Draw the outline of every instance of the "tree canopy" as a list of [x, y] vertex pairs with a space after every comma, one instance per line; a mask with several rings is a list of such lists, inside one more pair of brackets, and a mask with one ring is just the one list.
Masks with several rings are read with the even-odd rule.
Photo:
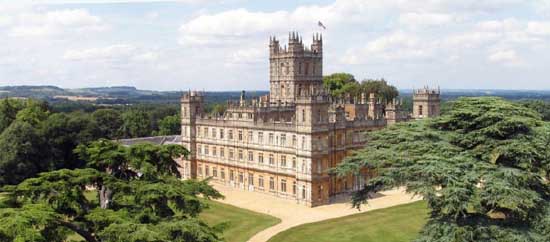
[[454, 242], [485, 241], [489, 242], [518, 241], [550, 241], [550, 124], [542, 120], [539, 114], [519, 104], [492, 97], [481, 98], [461, 98], [454, 102], [450, 111], [441, 117], [429, 120], [397, 124], [368, 134], [368, 145], [348, 158], [334, 170], [339, 174], [358, 173], [365, 169], [374, 169], [379, 176], [368, 180], [365, 186], [353, 195], [353, 204], [358, 207], [365, 202], [376, 192], [387, 189], [404, 186], [408, 191], [421, 196], [427, 201], [431, 211], [428, 222], [416, 242], [433, 242], [437, 241]]
[[[177, 178], [177, 164], [174, 158], [188, 153], [184, 148], [176, 145], [158, 146], [150, 144], [142, 144], [130, 147], [126, 147], [108, 140], [98, 140], [87, 146], [80, 145], [77, 151], [87, 163], [89, 168], [72, 170], [64, 169], [43, 173], [35, 178], [30, 178], [15, 186], [4, 187], [9, 197], [0, 208], [0, 224], [9, 225], [0, 227], [0, 241], [64, 241], [71, 232], [81, 235], [86, 241], [124, 242], [159, 241], [203, 242], [220, 241], [218, 230], [207, 225], [196, 217], [207, 205], [198, 196], [204, 199], [221, 198], [220, 194], [207, 184], [207, 181], [182, 181]], [[84, 194], [90, 187], [97, 190], [99, 202], [90, 199]]]
[[360, 97], [362, 93], [368, 94], [371, 93], [375, 93], [377, 97], [382, 99], [387, 102], [398, 96], [399, 94], [397, 90], [394, 86], [388, 85], [384, 79], [377, 80], [373, 79], [366, 79], [360, 82], [358, 82], [352, 74], [346, 73], [336, 73], [323, 77], [323, 83], [325, 88], [329, 91], [332, 96], [337, 97]]

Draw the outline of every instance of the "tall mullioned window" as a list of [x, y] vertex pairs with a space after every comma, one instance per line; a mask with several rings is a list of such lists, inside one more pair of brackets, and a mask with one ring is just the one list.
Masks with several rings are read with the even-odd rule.
[[270, 177], [269, 184], [269, 189], [271, 190], [275, 190], [275, 181], [273, 177]]
[[258, 156], [258, 163], [263, 164], [264, 162], [264, 158], [263, 153], [259, 153]]
[[274, 155], [272, 154], [270, 154], [269, 157], [269, 165], [274, 165], [275, 163]]
[[220, 157], [225, 158], [224, 149], [223, 147], [220, 147]]
[[259, 132], [258, 135], [258, 143], [262, 144], [263, 142], [263, 132]]
[[220, 139], [224, 139], [224, 129], [220, 129]]
[[254, 175], [253, 173], [249, 173], [248, 176], [248, 184], [252, 186], [254, 186]]
[[287, 166], [286, 161], [286, 156], [284, 155], [282, 155], [280, 159], [281, 159], [280, 165], [281, 167], [285, 167]]
[[263, 176], [259, 176], [258, 181], [258, 186], [262, 189], [264, 189], [264, 180]]
[[248, 161], [253, 161], [254, 159], [253, 153], [254, 152], [250, 151], [248, 153]]
[[233, 140], [233, 130], [230, 129], [228, 132], [229, 132], [228, 137], [228, 139]]
[[286, 180], [284, 179], [281, 180], [281, 185], [280, 189], [281, 191], [286, 193], [287, 189], [286, 191]]
[[241, 141], [243, 140], [243, 132], [244, 131], [240, 130], [238, 132], [238, 140]]

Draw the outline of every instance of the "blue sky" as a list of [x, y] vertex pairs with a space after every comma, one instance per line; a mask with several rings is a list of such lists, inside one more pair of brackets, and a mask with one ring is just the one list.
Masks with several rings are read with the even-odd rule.
[[[181, 90], [194, 89], [215, 90], [268, 89], [268, 71], [267, 46], [270, 35], [275, 35], [284, 43], [291, 29], [301, 33], [306, 44], [310, 44], [312, 32], [322, 32], [324, 39], [324, 73], [351, 72], [358, 79], [383, 77], [398, 88], [413, 88], [427, 85], [458, 89], [550, 89], [550, 0], [322, 0], [312, 1], [183, 0], [173, 1], [135, 0], [45, 0], [24, 1], [0, 0], [0, 85], [55, 85], [68, 88], [100, 86], [129, 85], [144, 89], [165, 90]], [[328, 27], [325, 31], [315, 24], [320, 20]]]

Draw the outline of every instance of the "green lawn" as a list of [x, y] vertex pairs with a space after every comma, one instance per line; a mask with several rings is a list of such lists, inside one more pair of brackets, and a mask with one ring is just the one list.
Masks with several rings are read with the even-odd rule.
[[202, 212], [200, 216], [205, 222], [212, 226], [221, 223], [227, 223], [227, 227], [224, 231], [223, 236], [226, 242], [244, 242], [257, 233], [280, 222], [280, 219], [267, 215], [254, 212], [249, 210], [243, 209], [233, 206], [220, 203], [219, 202], [209, 201], [210, 208]]
[[360, 214], [308, 224], [303, 225], [281, 232], [268, 241], [270, 242], [349, 242], [407, 242], [413, 240], [418, 234], [422, 226], [425, 224], [428, 212], [425, 202], [420, 201], [409, 204], [377, 210]]

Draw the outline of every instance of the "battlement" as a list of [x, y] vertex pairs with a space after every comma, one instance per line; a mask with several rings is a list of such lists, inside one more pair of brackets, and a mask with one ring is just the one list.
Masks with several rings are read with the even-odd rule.
[[413, 89], [413, 94], [416, 95], [429, 95], [433, 94], [436, 95], [440, 95], [440, 91], [439, 87], [436, 89], [432, 89], [427, 86], [424, 87], [420, 89]]
[[313, 41], [310, 47], [304, 46], [302, 38], [297, 32], [290, 32], [288, 39], [288, 45], [281, 45], [278, 39], [274, 36], [270, 36], [270, 41], [269, 45], [270, 49], [270, 58], [281, 57], [289, 57], [297, 54], [311, 57], [316, 56], [320, 56], [322, 53], [322, 35], [318, 33], [313, 34]]
[[204, 93], [199, 91], [188, 91], [182, 95], [181, 100], [183, 102], [203, 102], [204, 100]]

